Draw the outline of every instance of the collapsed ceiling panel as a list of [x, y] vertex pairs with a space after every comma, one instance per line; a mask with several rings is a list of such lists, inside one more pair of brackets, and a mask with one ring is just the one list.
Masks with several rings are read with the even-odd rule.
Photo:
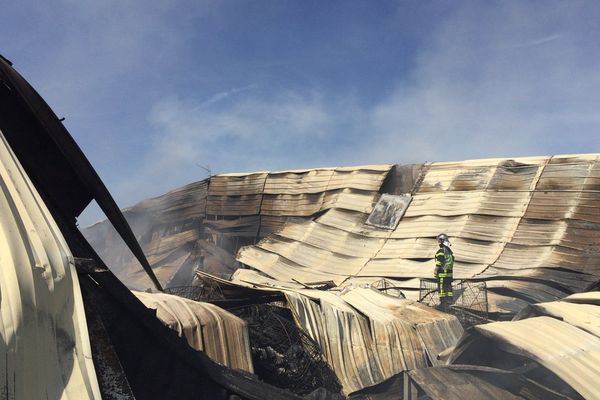
[[308, 290], [285, 291], [290, 306], [299, 325], [321, 346], [324, 356], [338, 377], [346, 394], [373, 385], [402, 371], [439, 364], [437, 358], [438, 353], [455, 344], [464, 332], [456, 317], [431, 309], [414, 301], [392, 297], [371, 289], [354, 288], [339, 296], [331, 292]]
[[244, 321], [232, 314], [212, 304], [197, 302], [169, 294], [134, 292], [135, 296], [147, 307], [157, 311], [157, 316], [164, 324], [177, 332], [179, 336], [184, 336], [191, 347], [206, 354], [214, 361], [225, 366], [254, 373], [248, 335], [248, 328]]

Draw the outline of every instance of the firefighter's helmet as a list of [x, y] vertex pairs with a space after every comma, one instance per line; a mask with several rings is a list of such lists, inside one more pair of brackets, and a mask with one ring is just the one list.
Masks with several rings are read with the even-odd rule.
[[443, 245], [448, 246], [450, 245], [448, 235], [444, 233], [442, 233], [437, 236], [437, 240], [439, 244], [445, 244]]

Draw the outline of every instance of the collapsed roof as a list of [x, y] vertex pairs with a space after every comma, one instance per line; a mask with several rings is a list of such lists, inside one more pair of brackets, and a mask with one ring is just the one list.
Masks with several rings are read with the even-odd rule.
[[[237, 260], [276, 280], [290, 282], [293, 278], [298, 281], [331, 280], [339, 284], [351, 278], [387, 278], [405, 279], [430, 277], [432, 273], [431, 258], [436, 247], [435, 236], [443, 231], [450, 235], [456, 259], [454, 278], [487, 280], [492, 312], [514, 313], [524, 306], [524, 301], [552, 300], [573, 292], [582, 290], [598, 280], [600, 260], [597, 242], [600, 237], [600, 198], [598, 191], [600, 180], [599, 155], [580, 155], [530, 158], [479, 160], [456, 163], [435, 163], [423, 166], [416, 184], [411, 190], [412, 200], [395, 229], [386, 230], [368, 225], [366, 221], [377, 197], [374, 192], [371, 207], [361, 212], [336, 204], [327, 212], [309, 221], [288, 223], [279, 231], [254, 246], [245, 247], [238, 254]], [[260, 275], [251, 276], [244, 271], [244, 282], [261, 283]]]
[[[597, 243], [600, 238], [600, 173], [599, 154], [508, 159], [493, 159], [405, 166], [391, 165], [218, 175], [139, 204], [125, 212], [165, 285], [174, 286], [189, 284], [194, 267], [227, 277], [242, 263], [252, 269], [237, 269], [231, 279], [241, 284], [299, 285], [321, 281], [331, 281], [340, 286], [368, 284], [382, 278], [393, 279], [409, 298], [418, 299], [419, 278], [432, 277], [431, 257], [436, 247], [435, 236], [443, 231], [450, 235], [456, 259], [455, 278], [487, 282], [490, 312], [496, 315], [512, 315], [530, 303], [554, 300], [592, 286], [599, 280], [600, 252]], [[122, 278], [136, 286], [149, 286], [138, 280], [140, 269], [124, 251], [116, 251], [106, 223], [86, 229], [86, 235], [102, 255], [113, 261]], [[411, 200], [396, 226], [386, 229], [367, 222], [378, 201], [385, 194], [410, 196]]]
[[447, 348], [455, 345], [463, 333], [463, 329], [455, 316], [440, 312], [410, 300], [390, 297], [373, 289], [357, 288], [339, 296], [330, 292], [314, 290], [286, 291], [286, 296], [298, 324], [319, 343], [325, 357], [340, 380], [344, 389], [347, 394], [375, 384], [401, 372], [439, 364], [437, 355]]

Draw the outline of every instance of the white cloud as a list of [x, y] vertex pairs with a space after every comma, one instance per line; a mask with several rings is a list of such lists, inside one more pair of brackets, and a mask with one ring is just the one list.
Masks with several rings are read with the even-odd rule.
[[192, 102], [174, 98], [163, 100], [154, 107], [150, 114], [150, 121], [160, 134], [157, 150], [175, 141], [182, 142], [192, 141], [196, 144], [210, 144], [224, 138], [230, 138], [236, 140], [250, 140], [254, 142], [272, 143], [282, 137], [316, 137], [326, 134], [333, 121], [333, 116], [327, 114], [321, 101], [314, 96], [308, 97], [287, 93], [268, 100], [264, 100], [252, 98], [234, 102], [223, 109], [207, 108], [216, 96], [198, 105]]
[[[600, 99], [600, 79], [597, 73], [600, 59], [591, 53], [581, 32], [574, 31], [579, 14], [570, 8], [557, 10], [531, 9], [516, 3], [502, 2], [496, 9], [476, 12], [470, 8], [456, 14], [442, 25], [430, 47], [422, 53], [411, 81], [395, 90], [393, 94], [371, 110], [373, 128], [383, 145], [373, 151], [374, 157], [386, 157], [391, 149], [397, 149], [397, 161], [453, 160], [499, 156], [540, 155], [584, 150], [582, 144], [589, 143], [589, 151], [596, 151], [600, 144], [597, 113], [594, 106]], [[539, 31], [566, 30], [540, 37]], [[510, 47], [506, 43], [523, 43]]]
[[[251, 91], [233, 90], [224, 95], [211, 96], [209, 101], [184, 100], [174, 97], [163, 100], [154, 106], [149, 115], [149, 121], [155, 133], [150, 137], [151, 145], [144, 164], [130, 180], [117, 189], [133, 202], [142, 192], [147, 195], [160, 193], [191, 181], [200, 179], [206, 174], [200, 166], [210, 166], [213, 173], [218, 173], [245, 170], [294, 168], [313, 165], [319, 161], [326, 163], [330, 160], [327, 153], [334, 145], [322, 143], [335, 141], [339, 120], [335, 112], [337, 105], [327, 104], [318, 93], [300, 94], [288, 92], [266, 99], [256, 95]], [[227, 98], [226, 104], [211, 100], [217, 98], [221, 100]], [[309, 154], [312, 146], [316, 147], [313, 154]]]
[[516, 44], [515, 44], [509, 47], [515, 48], [522, 47], [528, 47], [541, 45], [546, 43], [560, 39], [563, 36], [559, 34], [554, 34], [548, 36], [531, 40], [524, 43]]
[[258, 85], [247, 85], [247, 86], [236, 88], [230, 89], [216, 94], [212, 96], [207, 100], [202, 103], [198, 107], [198, 109], [210, 106], [214, 104], [222, 101], [236, 94], [246, 91], [255, 89]]

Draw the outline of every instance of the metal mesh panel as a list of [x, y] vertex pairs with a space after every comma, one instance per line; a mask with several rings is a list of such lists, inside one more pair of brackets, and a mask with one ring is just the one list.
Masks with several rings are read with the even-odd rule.
[[164, 289], [164, 293], [170, 294], [196, 301], [203, 302], [208, 302], [218, 300], [222, 300], [225, 298], [219, 285], [208, 281], [204, 281], [198, 286], [183, 286], [167, 288]]
[[[458, 280], [452, 282], [454, 296], [451, 304], [443, 310], [456, 316], [465, 328], [488, 321], [488, 311], [487, 290], [485, 282], [476, 282], [465, 280]], [[429, 279], [421, 279], [420, 286], [419, 302], [434, 308], [441, 309], [442, 305], [440, 302], [437, 281]]]
[[319, 345], [315, 342], [293, 322], [289, 309], [266, 304], [248, 306], [230, 310], [248, 323], [249, 333], [255, 371], [257, 375], [266, 382], [278, 387], [287, 389], [297, 394], [302, 395], [308, 394], [318, 388], [324, 388], [331, 393], [338, 393], [342, 390], [337, 378], [324, 359]]

